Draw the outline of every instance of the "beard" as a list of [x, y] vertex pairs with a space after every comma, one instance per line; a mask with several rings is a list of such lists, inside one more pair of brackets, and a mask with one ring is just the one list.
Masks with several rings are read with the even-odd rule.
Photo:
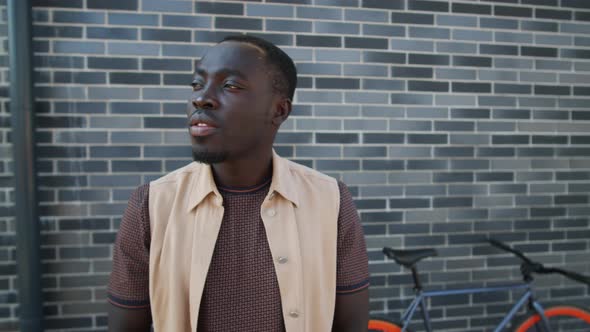
[[197, 150], [193, 149], [192, 154], [193, 160], [197, 162], [210, 165], [223, 162], [227, 159], [228, 153], [226, 152], [213, 152], [205, 150]]

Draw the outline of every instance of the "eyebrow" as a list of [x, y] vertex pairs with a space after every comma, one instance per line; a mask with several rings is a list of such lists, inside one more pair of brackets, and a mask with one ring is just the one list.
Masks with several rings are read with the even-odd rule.
[[[245, 74], [238, 70], [229, 68], [223, 68], [213, 73], [213, 75], [232, 76], [236, 76], [244, 80], [247, 80], [247, 76]], [[197, 67], [194, 73], [204, 77], [208, 76], [208, 74], [204, 69], [200, 68]]]

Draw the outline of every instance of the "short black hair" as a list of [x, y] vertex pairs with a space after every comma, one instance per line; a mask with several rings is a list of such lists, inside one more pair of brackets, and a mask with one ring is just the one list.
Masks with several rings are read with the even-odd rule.
[[274, 44], [261, 38], [249, 35], [232, 35], [224, 38], [220, 43], [227, 41], [241, 42], [250, 44], [260, 48], [265, 52], [267, 62], [272, 67], [271, 76], [273, 88], [279, 93], [284, 95], [292, 100], [294, 95], [295, 90], [297, 83], [297, 73], [295, 65], [292, 59], [287, 54]]

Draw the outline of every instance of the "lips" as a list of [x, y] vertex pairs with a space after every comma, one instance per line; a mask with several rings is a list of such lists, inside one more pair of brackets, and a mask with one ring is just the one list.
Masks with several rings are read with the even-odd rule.
[[202, 116], [195, 116], [190, 119], [189, 126], [189, 132], [191, 136], [200, 137], [208, 136], [214, 134], [218, 130], [218, 126], [214, 122], [209, 119]]

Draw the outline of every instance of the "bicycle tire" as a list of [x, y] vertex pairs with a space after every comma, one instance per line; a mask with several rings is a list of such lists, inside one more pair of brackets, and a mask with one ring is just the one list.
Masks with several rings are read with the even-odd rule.
[[[559, 305], [546, 308], [544, 311], [545, 317], [546, 315], [551, 325], [552, 317], [554, 321], [560, 318], [565, 318], [576, 319], [576, 323], [584, 323], [587, 328], [584, 328], [584, 331], [590, 331], [590, 312], [586, 309], [569, 305]], [[535, 326], [541, 319], [540, 314], [533, 313], [528, 316], [520, 323], [516, 325], [515, 332], [526, 332], [537, 331]]]
[[[384, 318], [376, 317], [371, 317], [369, 321], [368, 332], [401, 332], [403, 324], [398, 323]], [[412, 332], [408, 329], [406, 329], [406, 332]]]

